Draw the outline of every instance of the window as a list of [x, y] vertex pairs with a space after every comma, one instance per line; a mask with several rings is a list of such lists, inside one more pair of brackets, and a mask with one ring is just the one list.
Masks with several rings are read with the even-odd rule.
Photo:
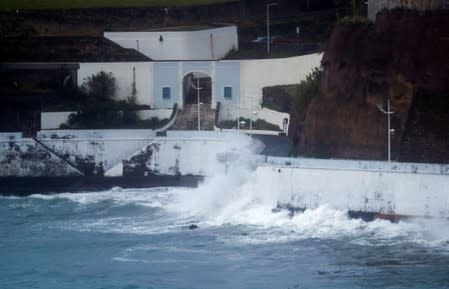
[[171, 91], [170, 87], [163, 87], [162, 90], [162, 98], [165, 99], [170, 99], [171, 97]]
[[224, 98], [229, 99], [233, 98], [232, 97], [232, 87], [228, 86], [224, 87]]

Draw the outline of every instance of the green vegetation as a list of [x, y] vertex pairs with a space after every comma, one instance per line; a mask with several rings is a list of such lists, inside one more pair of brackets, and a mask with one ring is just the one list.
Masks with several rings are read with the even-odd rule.
[[163, 119], [153, 118], [145, 120], [136, 119], [134, 116], [136, 112], [134, 111], [108, 111], [104, 112], [96, 112], [92, 113], [88, 112], [80, 112], [70, 115], [67, 123], [61, 125], [59, 129], [154, 129], [162, 127], [169, 122], [169, 119]]
[[119, 0], [42, 0], [2, 0], [0, 3], [0, 10], [11, 10], [15, 11], [17, 9], [66, 9], [89, 8], [104, 8], [106, 7], [111, 8], [118, 7], [116, 8], [125, 7], [161, 7], [182, 6], [186, 6], [231, 2], [236, 0], [125, 0], [127, 1]]
[[137, 114], [139, 109], [149, 109], [148, 105], [138, 105], [135, 100], [135, 96], [130, 96], [125, 100], [121, 100], [117, 101], [113, 99], [116, 88], [116, 81], [111, 73], [106, 73], [102, 71], [95, 75], [88, 77], [84, 85], [74, 94], [65, 101], [63, 110], [75, 110], [78, 112], [70, 115], [67, 123], [61, 125], [61, 129], [97, 129], [120, 128], [146, 128], [151, 129], [160, 127], [167, 123], [169, 119], [160, 120], [156, 118], [145, 120], [140, 120]]
[[319, 85], [323, 72], [322, 68], [314, 68], [306, 77], [306, 79], [295, 85], [284, 85], [272, 87], [273, 91], [269, 93], [275, 96], [282, 96], [273, 98], [264, 97], [263, 106], [275, 110], [289, 113], [295, 116], [296, 121], [304, 121], [307, 109], [311, 102], [319, 93]]
[[338, 20], [337, 24], [351, 26], [365, 25], [372, 24], [372, 23], [367, 17], [361, 16], [347, 16]]
[[[340, 3], [339, 5], [346, 6], [346, 10], [347, 12], [342, 15], [337, 15], [337, 24], [342, 25], [354, 26], [361, 25], [371, 24], [372, 22], [364, 15], [367, 15], [366, 7], [365, 1], [359, 0], [351, 0], [344, 3]], [[339, 0], [338, 2], [343, 2], [345, 1]]]
[[318, 68], [316, 67], [306, 76], [306, 80], [300, 82], [300, 84], [298, 85], [296, 97], [294, 102], [294, 106], [298, 115], [300, 121], [304, 121], [306, 114], [307, 109], [313, 99], [318, 96], [319, 92], [319, 86], [323, 72], [322, 68]]
[[116, 81], [112, 74], [113, 73], [107, 73], [102, 71], [97, 74], [88, 77], [85, 83], [83, 84], [82, 89], [89, 95], [96, 98], [105, 100], [112, 99], [115, 93], [116, 89]]
[[[280, 128], [276, 125], [269, 123], [266, 121], [262, 119], [258, 119], [252, 122], [252, 129], [257, 130], [265, 130], [280, 131]], [[236, 129], [237, 123], [237, 119], [233, 120], [226, 120], [219, 123], [219, 127], [226, 129]], [[242, 118], [242, 117], [239, 119], [241, 123], [240, 125], [240, 129], [247, 130], [251, 129], [250, 128], [250, 119], [248, 118]], [[246, 122], [243, 125], [242, 122]]]

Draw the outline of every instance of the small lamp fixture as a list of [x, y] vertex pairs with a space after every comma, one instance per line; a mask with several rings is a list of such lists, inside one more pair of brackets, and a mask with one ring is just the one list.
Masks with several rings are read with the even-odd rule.
[[163, 37], [164, 36], [160, 35], [159, 40], [161, 42], [163, 42]]

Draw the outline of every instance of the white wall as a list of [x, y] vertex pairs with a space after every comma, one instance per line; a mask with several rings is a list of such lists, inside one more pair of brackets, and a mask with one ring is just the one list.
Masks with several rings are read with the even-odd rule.
[[[60, 125], [67, 122], [69, 115], [77, 112], [41, 112], [41, 130], [55, 129], [59, 129]], [[144, 120], [148, 119], [157, 118], [161, 120], [164, 119], [169, 119], [172, 113], [173, 109], [158, 109], [156, 110], [141, 110], [137, 111], [137, 114], [140, 119]]]
[[41, 129], [45, 130], [48, 129], [57, 129], [59, 128], [61, 124], [66, 123], [70, 114], [74, 113], [76, 112], [72, 112], [68, 111], [70, 112], [42, 112], [41, 115]]
[[66, 176], [83, 175], [79, 171], [69, 165], [64, 161], [53, 153], [49, 151], [31, 138], [22, 138], [22, 133], [0, 133], [0, 176], [3, 177], [7, 176], [22, 177], [55, 176]]
[[257, 182], [260, 186], [261, 194], [266, 190], [279, 196], [278, 201], [304, 208], [315, 208], [321, 205], [328, 205], [336, 209], [416, 216], [430, 216], [449, 217], [449, 185], [448, 165], [419, 164], [386, 162], [334, 160], [276, 158], [268, 158], [267, 164], [259, 166], [256, 172]]
[[[220, 132], [176, 131], [168, 131], [166, 137], [156, 137], [153, 141], [134, 153], [128, 157], [128, 161], [137, 156], [146, 157], [143, 155], [148, 155], [148, 150], [151, 151], [150, 159], [144, 159], [148, 170], [158, 175], [174, 175], [178, 173], [182, 175], [195, 175], [208, 176], [219, 175], [225, 173], [231, 161], [242, 157], [249, 156], [253, 153], [257, 153], [263, 151], [263, 145], [259, 143], [253, 143], [252, 139], [245, 135], [232, 132], [228, 133]], [[123, 166], [118, 164], [110, 175], [121, 175], [123, 172]]]
[[60, 155], [68, 155], [70, 163], [76, 163], [78, 159], [90, 159], [98, 166], [102, 166], [105, 171], [108, 170], [143, 146], [152, 141], [155, 136], [155, 132], [151, 130], [139, 129], [134, 130], [54, 130], [38, 131], [37, 138], [48, 147], [55, 151]]
[[0, 132], [0, 141], [2, 141], [17, 140], [22, 139], [22, 133], [20, 132]]
[[[245, 60], [240, 61], [240, 107], [245, 109], [259, 109], [262, 102], [262, 88], [268, 86], [296, 84], [305, 79], [307, 74], [311, 72], [314, 67], [320, 66], [322, 54], [312, 54], [303, 56], [275, 59], [267, 59]], [[116, 79], [117, 85], [116, 99], [125, 99], [132, 94], [133, 70], [135, 66], [136, 74], [136, 86], [137, 92], [136, 99], [139, 104], [147, 104], [155, 108], [156, 101], [154, 94], [154, 75], [155, 71], [153, 62], [131, 62], [127, 63], [81, 63], [78, 72], [78, 85], [81, 85], [88, 77], [101, 71], [111, 72]], [[222, 63], [226, 63], [229, 61], [223, 61]], [[216, 81], [226, 81], [217, 79]]]
[[[234, 120], [240, 117], [252, 119], [255, 121], [258, 119], [263, 119], [269, 123], [277, 125], [279, 127], [279, 131], [283, 129], [283, 122], [286, 117], [288, 121], [286, 127], [286, 132], [288, 135], [288, 124], [290, 120], [290, 116], [288, 113], [284, 113], [271, 110], [266, 108], [253, 110], [254, 109], [241, 109], [230, 107], [224, 107], [220, 109], [219, 122], [226, 120]], [[257, 130], [253, 132], [257, 135]], [[257, 111], [257, 115], [253, 114]]]
[[109, 73], [110, 72], [115, 77], [117, 86], [116, 99], [122, 100], [132, 95], [133, 77], [133, 68], [135, 68], [136, 99], [137, 103], [142, 104], [150, 105], [154, 108], [153, 85], [153, 62], [115, 62], [113, 63], [80, 63], [80, 67], [78, 71], [78, 85], [82, 85], [86, 80], [89, 77], [102, 71]]
[[154, 60], [208, 60], [221, 59], [233, 48], [238, 49], [238, 38], [236, 26], [227, 26], [225, 27], [216, 28], [194, 31], [163, 31], [141, 32], [105, 32], [104, 36], [122, 46], [122, 47], [135, 49]]
[[296, 57], [272, 59], [242, 60], [240, 66], [240, 107], [245, 108], [259, 108], [262, 102], [262, 87], [281, 85], [296, 84], [305, 79], [307, 74], [311, 72], [314, 67], [319, 67], [321, 63], [322, 54], [310, 54]]
[[148, 119], [156, 118], [160, 119], [158, 120], [169, 119], [173, 111], [173, 109], [156, 109], [152, 110], [141, 110], [137, 112], [139, 118], [142, 119]]

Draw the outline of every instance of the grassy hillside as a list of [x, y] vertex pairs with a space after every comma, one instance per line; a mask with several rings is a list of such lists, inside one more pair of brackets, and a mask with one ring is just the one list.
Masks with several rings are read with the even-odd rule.
[[124, 7], [155, 7], [188, 6], [229, 2], [233, 2], [237, 0], [125, 0], [127, 1], [119, 0], [0, 0], [0, 10], [31, 9], [64, 9], [87, 8]]

